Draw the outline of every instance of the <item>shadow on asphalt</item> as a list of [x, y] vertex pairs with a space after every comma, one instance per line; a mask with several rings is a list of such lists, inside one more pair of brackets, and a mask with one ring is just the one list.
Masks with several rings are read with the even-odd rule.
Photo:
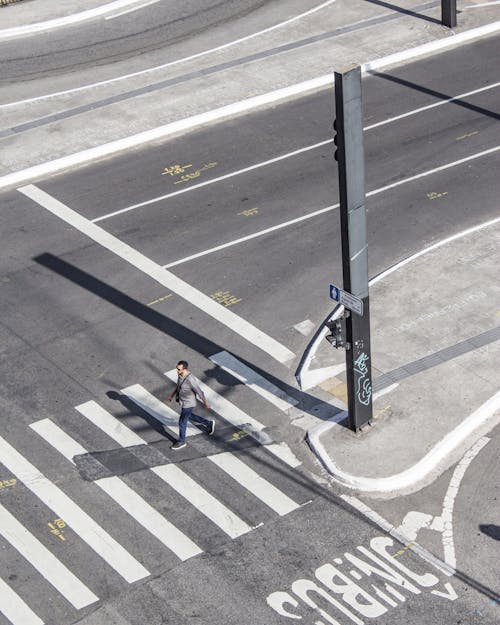
[[500, 526], [491, 524], [482, 524], [478, 526], [481, 531], [481, 532], [492, 538], [496, 540], [500, 540]]
[[500, 113], [470, 103], [450, 95], [398, 77], [383, 72], [373, 71], [369, 71], [368, 73], [373, 76], [416, 90], [444, 101], [449, 101], [449, 103], [466, 109], [497, 120], [500, 120]]
[[[391, 3], [380, 0], [365, 0], [366, 2], [386, 8], [406, 15], [420, 19], [434, 23], [441, 24], [441, 20], [427, 16], [421, 13], [395, 5]], [[417, 8], [424, 10], [427, 8], [432, 8], [441, 4], [437, 1], [435, 2], [430, 2]]]

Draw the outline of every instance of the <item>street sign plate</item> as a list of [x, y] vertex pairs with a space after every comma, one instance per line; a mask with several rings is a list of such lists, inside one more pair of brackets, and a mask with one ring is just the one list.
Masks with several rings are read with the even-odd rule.
[[350, 310], [361, 316], [363, 315], [363, 300], [347, 292], [332, 284], [330, 284], [330, 296], [333, 300], [338, 302], [343, 305]]

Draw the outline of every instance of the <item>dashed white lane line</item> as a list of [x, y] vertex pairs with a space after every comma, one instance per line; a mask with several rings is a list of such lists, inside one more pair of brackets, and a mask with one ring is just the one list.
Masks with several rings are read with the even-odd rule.
[[468, 467], [472, 461], [481, 450], [489, 441], [490, 439], [486, 437], [481, 437], [472, 448], [468, 450], [454, 470], [453, 474], [444, 499], [443, 511], [441, 517], [443, 524], [443, 530], [442, 537], [445, 562], [454, 569], [456, 568], [456, 558], [453, 534], [453, 512], [455, 500], [459, 490], [460, 484]]
[[[3, 106], [15, 106], [79, 92], [87, 89], [91, 89], [168, 68], [172, 66], [190, 61], [240, 44], [249, 40], [263, 35], [302, 19], [336, 2], [336, 0], [328, 0], [313, 8], [272, 26], [213, 48], [157, 66], [138, 71], [106, 80], [90, 84], [75, 88], [23, 100], [2, 105]], [[142, 0], [128, 0], [138, 2]]]
[[197, 289], [165, 269], [135, 249], [120, 240], [35, 186], [28, 185], [17, 190], [86, 236], [164, 286], [230, 329], [280, 362], [284, 363], [294, 358], [294, 353], [277, 341]]
[[9, 28], [0, 30], [0, 40], [26, 35], [29, 35], [58, 28], [75, 24], [84, 21], [105, 15], [111, 12], [144, 1], [142, 0], [115, 0], [115, 1], [84, 11], [62, 17], [17, 27]]

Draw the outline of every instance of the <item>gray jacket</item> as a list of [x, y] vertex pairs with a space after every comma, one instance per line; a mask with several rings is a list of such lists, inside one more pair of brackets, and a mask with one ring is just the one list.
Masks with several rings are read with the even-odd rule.
[[186, 377], [178, 376], [176, 392], [179, 396], [181, 408], [194, 408], [196, 405], [196, 397], [205, 404], [207, 401], [201, 388], [199, 380], [190, 372]]

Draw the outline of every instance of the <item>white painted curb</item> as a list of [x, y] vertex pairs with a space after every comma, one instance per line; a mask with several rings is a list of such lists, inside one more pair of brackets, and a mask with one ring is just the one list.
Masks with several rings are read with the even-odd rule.
[[343, 420], [346, 416], [345, 412], [336, 415], [333, 419], [309, 430], [307, 434], [308, 442], [325, 467], [336, 481], [349, 488], [365, 492], [396, 493], [411, 488], [428, 476], [431, 472], [444, 462], [448, 455], [460, 445], [468, 441], [472, 443], [474, 434], [478, 429], [483, 427], [491, 419], [491, 428], [500, 422], [500, 390], [482, 405], [440, 441], [415, 465], [404, 471], [389, 477], [377, 478], [360, 477], [351, 475], [337, 466], [328, 454], [320, 440], [321, 435], [333, 427], [335, 423]]
[[[262, 107], [331, 85], [334, 81], [334, 74], [328, 74], [323, 76], [241, 101], [149, 130], [85, 150], [0, 177], [0, 189], [32, 181], [33, 179], [57, 173], [74, 166], [86, 164], [98, 159], [105, 157], [189, 130]], [[428, 43], [403, 52], [390, 55], [362, 65], [362, 71], [367, 72], [454, 46], [500, 31], [500, 20], [491, 24], [486, 25], [448, 37], [444, 39]], [[118, 0], [123, 3], [128, 0]]]

